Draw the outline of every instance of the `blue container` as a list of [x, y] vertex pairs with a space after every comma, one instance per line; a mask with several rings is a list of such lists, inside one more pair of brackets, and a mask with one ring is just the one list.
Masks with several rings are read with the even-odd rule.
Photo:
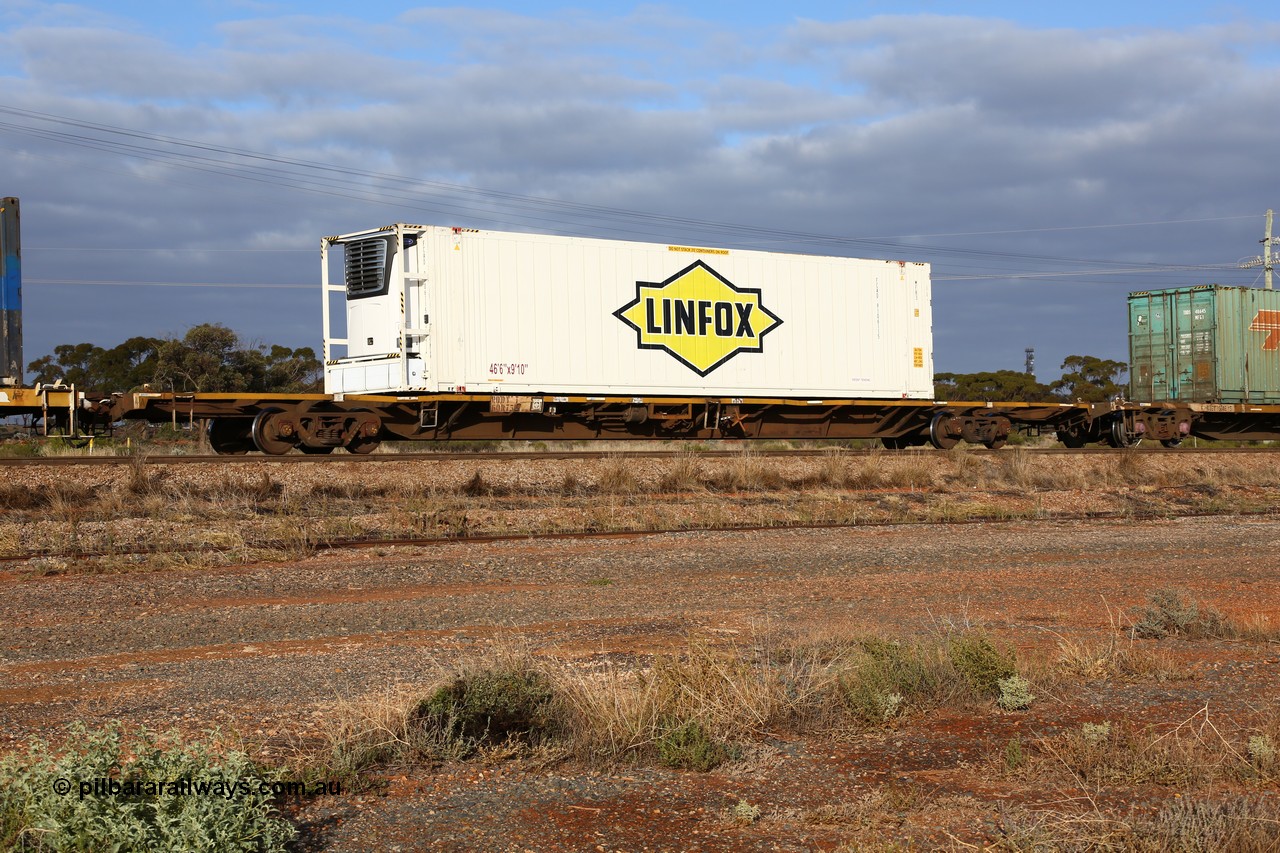
[[8, 380], [10, 384], [21, 384], [23, 376], [22, 332], [21, 317], [21, 263], [19, 206], [17, 197], [6, 197], [0, 200], [0, 381]]

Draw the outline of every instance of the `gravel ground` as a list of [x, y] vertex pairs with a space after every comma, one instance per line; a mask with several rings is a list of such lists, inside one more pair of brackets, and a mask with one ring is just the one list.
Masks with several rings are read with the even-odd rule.
[[[948, 624], [977, 624], [1024, 650], [1051, 649], [1059, 639], [1107, 632], [1154, 590], [1179, 588], [1237, 618], [1280, 620], [1280, 579], [1274, 556], [1280, 518], [1215, 517], [1147, 522], [1031, 522], [730, 533], [685, 533], [598, 540], [541, 540], [319, 555], [291, 562], [144, 573], [0, 577], [0, 733], [10, 746], [58, 733], [71, 721], [124, 721], [197, 732], [214, 725], [239, 731], [264, 757], [277, 757], [321, 737], [337, 702], [402, 685], [429, 685], [449, 664], [492, 643], [524, 642], [537, 653], [584, 661], [680, 647], [691, 633], [734, 638], [780, 629], [830, 625], [853, 632], [910, 636]], [[409, 769], [375, 793], [316, 799], [297, 806], [306, 848], [330, 850], [531, 849], [825, 849], [869, 839], [945, 843], [951, 833], [983, 839], [1003, 802], [1061, 795], [1006, 781], [990, 773], [989, 760], [1012, 735], [1040, 733], [1115, 714], [1138, 720], [1177, 721], [1208, 705], [1218, 721], [1280, 714], [1280, 661], [1275, 644], [1177, 641], [1168, 646], [1198, 675], [1191, 683], [1100, 683], [1053, 697], [1025, 714], [934, 714], [897, 730], [840, 738], [778, 734], [718, 771], [701, 774], [634, 766], [602, 772], [562, 765], [540, 769], [517, 762]], [[740, 800], [761, 807], [761, 817], [746, 825], [729, 814]]]

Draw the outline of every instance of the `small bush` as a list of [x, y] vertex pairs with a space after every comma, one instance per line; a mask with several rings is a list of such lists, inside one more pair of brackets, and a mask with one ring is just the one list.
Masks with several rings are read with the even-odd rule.
[[660, 725], [660, 733], [656, 742], [660, 762], [665, 766], [681, 769], [688, 769], [704, 772], [714, 769], [729, 758], [729, 751], [724, 743], [711, 737], [700, 723], [691, 721], [681, 723], [666, 719]]
[[1145, 679], [1161, 682], [1188, 679], [1194, 677], [1191, 670], [1171, 657], [1167, 652], [1130, 640], [1121, 644], [1114, 635], [1101, 640], [1071, 640], [1063, 637], [1059, 641], [1059, 658], [1056, 664], [1058, 671], [1074, 677], [1093, 680], [1115, 677]]
[[1030, 683], [1017, 674], [998, 680], [998, 691], [997, 704], [1001, 709], [1009, 711], [1023, 710], [1029, 707], [1034, 700], [1034, 696], [1030, 691]]
[[1158, 812], [1142, 834], [1148, 837], [1152, 849], [1176, 851], [1234, 851], [1238, 853], [1273, 851], [1280, 847], [1280, 825], [1274, 803], [1252, 798], [1240, 798], [1227, 801], [1213, 801], [1178, 799]]
[[1015, 736], [1006, 745], [1004, 753], [1004, 761], [1007, 768], [1011, 770], [1016, 770], [1022, 766], [1026, 761], [1025, 754], [1020, 737]]
[[1214, 609], [1183, 598], [1182, 594], [1173, 590], [1160, 590], [1151, 594], [1149, 604], [1139, 615], [1133, 626], [1134, 635], [1141, 638], [1159, 639], [1171, 636], [1181, 636], [1193, 639], [1226, 636], [1229, 632], [1225, 617]]
[[773, 462], [765, 457], [761, 457], [751, 450], [744, 450], [714, 477], [715, 484], [719, 489], [727, 491], [750, 492], [778, 491], [787, 484]]
[[770, 672], [747, 658], [743, 650], [718, 648], [704, 638], [691, 638], [687, 649], [680, 655], [670, 654], [656, 657], [649, 672], [641, 676], [642, 689], [650, 693], [664, 717], [682, 721], [696, 721], [718, 736], [736, 739], [762, 729], [779, 709], [778, 692]]
[[972, 632], [952, 636], [948, 644], [948, 655], [958, 674], [982, 696], [997, 696], [1000, 692], [1000, 680], [1016, 676], [1015, 658], [1012, 650], [999, 650], [984, 633]]
[[735, 822], [744, 825], [749, 825], [755, 822], [759, 818], [761, 811], [760, 807], [752, 804], [745, 800], [739, 800], [735, 806], [731, 809], [731, 814]]
[[942, 665], [946, 660], [923, 645], [911, 645], [871, 637], [860, 643], [860, 653], [837, 679], [838, 692], [847, 711], [858, 721], [867, 725], [880, 725], [901, 713], [905, 706], [926, 703], [941, 694], [945, 680]]
[[1276, 747], [1269, 736], [1264, 734], [1250, 736], [1247, 745], [1247, 751], [1251, 763], [1255, 768], [1264, 773], [1269, 773], [1277, 769], [1277, 752]]
[[1272, 773], [1260, 765], [1259, 756], [1252, 750], [1259, 745], [1256, 734], [1242, 744], [1229, 739], [1209, 724], [1205, 710], [1173, 727], [1161, 726], [1138, 727], [1132, 724], [1084, 723], [1080, 728], [1038, 741], [1038, 747], [1049, 767], [1064, 767], [1077, 782], [1104, 785], [1155, 784], [1165, 786], [1190, 787], [1223, 781], [1243, 782], [1272, 777]]
[[1025, 707], [1031, 700], [1028, 684], [1016, 675], [1013, 651], [1001, 651], [981, 632], [964, 631], [930, 642], [905, 643], [877, 638], [867, 638], [859, 641], [856, 653], [842, 667], [836, 678], [837, 693], [846, 711], [857, 721], [866, 725], [881, 725], [911, 708], [926, 707], [957, 699], [968, 701], [978, 698], [996, 698], [1001, 696], [1000, 681], [1010, 678], [1008, 702], [1024, 702], [1019, 707]]
[[[91, 731], [80, 725], [69, 731], [71, 747], [60, 753], [42, 741], [32, 745], [25, 754], [6, 756], [0, 763], [0, 848], [33, 851], [163, 850], [280, 851], [297, 832], [271, 805], [270, 783], [276, 779], [259, 771], [243, 751], [221, 750], [202, 742], [182, 743], [175, 732], [160, 737], [144, 729], [126, 741], [117, 725]], [[134, 795], [102, 793], [80, 797], [80, 784], [95, 780], [118, 783], [121, 790], [140, 790]], [[178, 780], [189, 780], [194, 791], [208, 785], [209, 796], [166, 794], [164, 786]], [[62, 781], [73, 785], [66, 794], [57, 793]]]
[[429, 732], [463, 745], [466, 751], [480, 744], [498, 744], [506, 741], [539, 742], [552, 734], [554, 692], [550, 682], [542, 673], [526, 668], [498, 668], [458, 676], [423, 700], [412, 714], [412, 720]]

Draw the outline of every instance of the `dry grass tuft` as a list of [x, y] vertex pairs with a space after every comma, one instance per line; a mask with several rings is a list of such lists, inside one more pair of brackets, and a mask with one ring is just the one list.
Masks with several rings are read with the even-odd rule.
[[1068, 814], [1056, 811], [1036, 811], [1018, 806], [1003, 809], [997, 824], [998, 838], [984, 849], [994, 851], [1089, 851], [1093, 853], [1164, 853], [1168, 851], [1229, 851], [1233, 853], [1270, 853], [1280, 848], [1280, 809], [1273, 798], [1252, 796], [1227, 799], [1178, 798], [1161, 807], [1154, 815], [1138, 812], [1122, 815], [1096, 808], [1083, 814]]
[[1034, 742], [1024, 771], [1064, 775], [1080, 786], [1152, 784], [1190, 790], [1221, 782], [1274, 784], [1280, 777], [1274, 758], [1274, 747], [1270, 730], [1222, 731], [1207, 706], [1176, 725], [1142, 727], [1126, 722], [1086, 723], [1063, 734], [1040, 738]]
[[742, 450], [727, 466], [717, 472], [711, 479], [711, 483], [717, 488], [723, 491], [750, 492], [776, 491], [785, 487], [786, 483], [776, 466], [770, 459], [763, 457], [749, 447]]
[[703, 463], [694, 452], [684, 452], [674, 459], [660, 479], [659, 484], [659, 489], [664, 492], [676, 493], [700, 491], [704, 489], [704, 478]]
[[603, 469], [597, 480], [597, 488], [605, 494], [624, 495], [634, 494], [640, 490], [640, 484], [634, 470], [636, 462], [611, 454], [606, 461]]
[[1056, 670], [1064, 675], [1085, 680], [1103, 680], [1113, 678], [1144, 680], [1163, 682], [1189, 679], [1193, 677], [1191, 670], [1178, 662], [1166, 651], [1148, 644], [1118, 638], [1115, 633], [1101, 638], [1071, 639], [1059, 636]]

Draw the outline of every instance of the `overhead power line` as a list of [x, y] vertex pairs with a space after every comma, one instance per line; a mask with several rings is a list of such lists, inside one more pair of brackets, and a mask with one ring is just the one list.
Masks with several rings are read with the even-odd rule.
[[[854, 237], [722, 222], [507, 192], [262, 153], [0, 105], [0, 113], [19, 121], [0, 121], [2, 131], [180, 168], [311, 193], [359, 199], [399, 208], [465, 217], [474, 222], [511, 223], [562, 233], [598, 232], [666, 239], [677, 229], [683, 236], [692, 230], [710, 240], [742, 241], [752, 246], [779, 244], [832, 247], [952, 259], [957, 267], [964, 258], [995, 263], [1046, 264], [1084, 264], [1115, 267], [1124, 274], [1155, 273], [1217, 268], [1023, 253], [913, 243], [908, 241], [943, 236], [974, 236], [1131, 227], [1144, 225], [1237, 220], [1245, 215], [1146, 223], [1119, 223], [892, 237]], [[955, 280], [1010, 277], [1010, 273], [995, 269]], [[1065, 270], [1052, 273], [1069, 276], [1077, 273]]]
[[58, 279], [36, 279], [24, 279], [24, 284], [49, 285], [123, 286], [174, 287], [190, 288], [195, 287], [239, 288], [304, 289], [319, 290], [319, 284], [267, 283], [221, 282], [176, 282], [154, 281], [116, 280]]

